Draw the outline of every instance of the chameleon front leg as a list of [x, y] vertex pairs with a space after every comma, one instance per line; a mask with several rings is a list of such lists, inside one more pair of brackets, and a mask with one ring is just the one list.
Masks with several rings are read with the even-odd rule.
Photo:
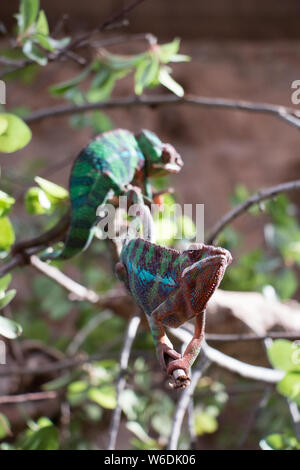
[[170, 363], [167, 369], [168, 376], [172, 374], [174, 370], [180, 369], [184, 370], [187, 376], [189, 375], [189, 370], [198, 356], [200, 351], [202, 342], [204, 338], [205, 322], [205, 309], [204, 311], [196, 315], [196, 320], [194, 334], [192, 339], [188, 345], [184, 353], [183, 357]]
[[164, 311], [164, 305], [166, 305], [167, 301], [165, 301], [155, 310], [152, 313], [149, 321], [152, 335], [156, 349], [157, 356], [160, 364], [163, 370], [167, 371], [169, 360], [173, 361], [178, 359], [182, 356], [174, 350], [173, 346], [170, 341], [166, 334], [164, 325], [163, 321], [169, 314], [168, 310]]

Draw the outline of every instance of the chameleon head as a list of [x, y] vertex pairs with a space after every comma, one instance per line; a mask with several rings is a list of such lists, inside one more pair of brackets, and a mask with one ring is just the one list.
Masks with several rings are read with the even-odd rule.
[[172, 145], [162, 143], [158, 137], [152, 132], [148, 130], [142, 130], [136, 137], [139, 147], [146, 159], [147, 170], [149, 176], [163, 176], [172, 173], [177, 173], [181, 170], [183, 163], [181, 156], [180, 156]]

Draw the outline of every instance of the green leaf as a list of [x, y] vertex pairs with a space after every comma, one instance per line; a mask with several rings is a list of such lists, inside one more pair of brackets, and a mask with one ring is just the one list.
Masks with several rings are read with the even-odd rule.
[[46, 194], [50, 201], [56, 202], [58, 200], [64, 200], [68, 198], [68, 191], [62, 187], [54, 183], [38, 176], [34, 178], [35, 181], [41, 188]]
[[176, 38], [171, 42], [159, 46], [159, 54], [161, 62], [166, 63], [167, 63], [172, 60], [172, 57], [178, 52], [180, 45], [180, 39]]
[[267, 353], [269, 360], [273, 367], [284, 371], [299, 370], [300, 372], [300, 345], [285, 339], [279, 339], [273, 341], [272, 345], [267, 349]]
[[283, 395], [288, 397], [292, 400], [296, 402], [298, 404], [300, 404], [300, 370], [298, 371], [294, 371], [288, 372], [284, 378], [277, 384], [277, 390]]
[[150, 87], [153, 82], [158, 81], [159, 67], [159, 59], [155, 56], [150, 58], [150, 60], [145, 60], [138, 64], [135, 75], [135, 94], [141, 94], [145, 87]]
[[3, 292], [0, 293], [0, 309], [2, 309], [8, 305], [12, 300], [15, 297], [16, 291], [15, 289], [11, 289], [5, 293]]
[[36, 215], [45, 214], [51, 212], [51, 203], [45, 193], [42, 189], [36, 187], [32, 187], [26, 192], [25, 199], [25, 205], [26, 209], [29, 214]]
[[34, 43], [32, 39], [29, 39], [25, 41], [25, 42], [22, 49], [24, 54], [30, 59], [42, 66], [43, 66], [47, 65], [48, 61], [47, 57], [43, 51]]
[[195, 430], [195, 431], [197, 435], [201, 435], [207, 433], [213, 433], [217, 430], [218, 426], [218, 423], [214, 416], [212, 416], [208, 413], [204, 412], [195, 412], [194, 420]]
[[2, 316], [0, 316], [0, 335], [1, 335], [9, 339], [14, 339], [21, 335], [22, 331], [22, 327], [19, 324], [12, 320]]
[[59, 437], [57, 428], [53, 425], [49, 425], [29, 434], [25, 439], [22, 445], [22, 450], [56, 450], [59, 448], [59, 444], [58, 437]]
[[181, 85], [176, 82], [171, 76], [169, 73], [168, 69], [166, 67], [162, 67], [159, 72], [159, 82], [164, 86], [174, 93], [176, 95], [180, 97], [184, 97], [184, 91]]
[[278, 433], [275, 433], [270, 435], [266, 438], [261, 440], [260, 443], [260, 447], [264, 450], [277, 450], [284, 449], [284, 440], [282, 435]]
[[22, 18], [21, 24], [22, 26], [22, 32], [24, 31], [35, 22], [39, 9], [39, 0], [21, 0], [20, 10], [20, 14]]
[[2, 292], [6, 290], [12, 279], [12, 275], [10, 273], [0, 278], [0, 292]]
[[4, 118], [7, 122], [7, 127], [5, 131], [0, 135], [0, 152], [11, 153], [16, 151], [24, 147], [28, 144], [31, 139], [32, 134], [30, 128], [25, 124], [23, 120], [13, 114], [5, 113], [0, 114], [0, 118]]
[[89, 75], [91, 69], [91, 65], [85, 69], [78, 75], [71, 79], [52, 86], [49, 89], [51, 94], [55, 96], [56, 95], [61, 95], [77, 85], [81, 82]]
[[5, 437], [11, 435], [11, 430], [9, 421], [6, 416], [2, 413], [0, 413], [0, 440], [1, 440]]
[[[50, 51], [54, 51], [54, 47], [52, 45], [50, 40], [51, 38], [40, 33], [36, 33], [32, 38], [36, 44], [40, 45], [43, 49]], [[42, 65], [44, 64], [39, 64]]]
[[7, 251], [14, 242], [15, 240], [15, 236], [13, 228], [10, 221], [7, 217], [4, 217], [0, 218], [0, 250]]
[[89, 390], [88, 395], [90, 400], [95, 402], [101, 406], [102, 407], [108, 409], [113, 409], [115, 408], [117, 403], [116, 400], [116, 391], [114, 386], [112, 385], [103, 385], [98, 388], [94, 387], [93, 387]]
[[6, 119], [2, 116], [1, 118], [0, 116], [0, 135], [2, 135], [6, 130], [8, 126], [8, 123]]
[[12, 207], [15, 202], [15, 199], [4, 192], [0, 190], [0, 217], [7, 216], [10, 211]]
[[126, 425], [127, 429], [137, 436], [141, 441], [150, 445], [155, 445], [155, 441], [149, 436], [138, 422], [134, 421], [129, 421]]
[[39, 14], [36, 26], [37, 30], [37, 32], [46, 36], [48, 36], [49, 32], [49, 28], [47, 18], [45, 13], [42, 9], [39, 13]]
[[49, 42], [51, 46], [54, 50], [57, 49], [62, 49], [66, 47], [70, 42], [71, 39], [68, 37], [67, 37], [60, 39], [54, 39], [50, 37], [48, 37]]

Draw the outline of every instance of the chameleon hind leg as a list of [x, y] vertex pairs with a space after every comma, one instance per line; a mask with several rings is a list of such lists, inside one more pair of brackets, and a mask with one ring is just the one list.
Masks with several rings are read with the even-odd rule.
[[181, 355], [175, 351], [165, 331], [166, 326], [177, 328], [175, 327], [179, 326], [176, 311], [176, 307], [182, 300], [182, 296], [180, 290], [170, 294], [168, 298], [157, 307], [151, 314], [149, 322], [156, 349], [157, 356], [160, 364], [163, 370], [167, 371], [169, 362], [180, 359]]
[[87, 249], [93, 237], [95, 225], [98, 220], [96, 213], [98, 206], [104, 206], [112, 194], [112, 183], [108, 177], [101, 175], [91, 188], [85, 187], [81, 193], [75, 197], [75, 194], [71, 194], [72, 204], [72, 212], [71, 221], [63, 249], [59, 251], [58, 250], [51, 253], [46, 253], [41, 256], [41, 259], [68, 259]]

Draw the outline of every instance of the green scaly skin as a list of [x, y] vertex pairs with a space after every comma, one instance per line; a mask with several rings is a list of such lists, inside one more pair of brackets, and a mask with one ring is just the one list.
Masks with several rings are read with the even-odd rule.
[[96, 213], [98, 207], [104, 205], [111, 197], [126, 194], [126, 187], [131, 184], [139, 187], [148, 198], [152, 197], [150, 184], [148, 178], [179, 172], [183, 164], [181, 158], [170, 144], [163, 144], [155, 134], [147, 130], [142, 131], [136, 135], [127, 130], [117, 129], [99, 135], [83, 149], [75, 161], [71, 174], [69, 184], [71, 203], [71, 222], [63, 250], [42, 254], [41, 259], [67, 259], [73, 257], [88, 247], [93, 235], [93, 229], [97, 219]]

